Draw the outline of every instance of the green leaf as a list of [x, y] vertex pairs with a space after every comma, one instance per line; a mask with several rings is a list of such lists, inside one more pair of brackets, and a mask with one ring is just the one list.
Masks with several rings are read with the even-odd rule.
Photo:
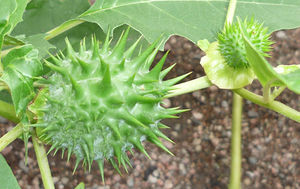
[[25, 42], [28, 44], [32, 44], [34, 48], [39, 50], [39, 58], [42, 58], [49, 54], [48, 53], [49, 49], [54, 48], [56, 48], [46, 40], [45, 39], [46, 34], [37, 34], [28, 37], [24, 39], [24, 43]]
[[38, 50], [34, 49], [32, 45], [26, 45], [22, 47], [11, 51], [3, 58], [4, 71], [1, 78], [9, 87], [11, 92], [13, 103], [15, 107], [16, 112], [18, 116], [22, 116], [25, 111], [27, 106], [32, 99], [35, 95], [33, 84], [34, 77], [38, 76], [42, 73], [43, 67], [39, 60], [38, 55]]
[[[214, 42], [216, 36], [216, 32], [222, 29], [226, 16], [229, 0], [216, 1], [206, 0], [197, 1], [193, 0], [137, 0], [113, 1], [97, 0], [95, 4], [87, 11], [79, 17], [87, 21], [96, 23], [106, 32], [109, 26], [114, 28], [125, 23], [142, 33], [149, 42], [154, 42], [163, 32], [166, 40], [169, 36], [176, 34], [183, 36], [196, 43], [200, 39], [207, 39]], [[264, 23], [272, 31], [284, 28], [294, 28], [300, 26], [300, 1], [296, 0], [283, 1], [273, 0], [237, 0], [236, 15], [243, 19], [248, 16], [255, 15], [255, 19]]]
[[281, 74], [277, 73], [273, 68], [267, 61], [255, 48], [250, 42], [244, 34], [244, 32], [242, 29], [243, 33], [243, 37], [245, 45], [246, 50], [246, 54], [248, 61], [255, 73], [258, 79], [264, 87], [265, 86], [274, 86], [274, 84], [279, 85], [283, 85], [287, 86], [290, 90], [296, 93], [300, 94], [300, 71], [299, 66], [297, 70], [296, 66], [283, 68], [284, 69]]
[[80, 184], [75, 187], [75, 189], [84, 189], [85, 187], [84, 183], [82, 181]]
[[50, 0], [52, 1], [46, 0], [31, 0], [27, 7], [23, 17], [24, 21], [17, 26], [12, 33], [15, 35], [19, 35], [24, 34], [27, 36], [31, 36], [37, 34], [45, 33], [68, 20], [75, 18], [89, 8], [90, 6], [87, 0]]
[[3, 42], [3, 40], [5, 35], [10, 33], [17, 24], [21, 21], [22, 21], [22, 16], [24, 11], [27, 4], [27, 0], [13, 0], [3, 1], [4, 0], [0, 1], [0, 50]]
[[0, 178], [1, 188], [6, 189], [20, 189], [20, 187], [11, 169], [7, 163], [4, 157], [0, 154]]

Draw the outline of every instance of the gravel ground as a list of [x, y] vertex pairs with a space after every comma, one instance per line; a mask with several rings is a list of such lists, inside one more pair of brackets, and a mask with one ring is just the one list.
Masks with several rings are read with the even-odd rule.
[[[68, 189], [73, 188], [80, 182], [85, 182], [88, 189], [142, 189], [221, 189], [226, 188], [229, 181], [230, 169], [230, 153], [231, 119], [232, 91], [220, 90], [214, 86], [207, 89], [165, 100], [165, 106], [170, 107], [178, 106], [191, 109], [191, 111], [183, 113], [179, 119], [163, 121], [172, 128], [164, 131], [176, 144], [164, 143], [176, 156], [171, 156], [151, 144], [146, 143], [146, 148], [152, 159], [150, 160], [137, 151], [134, 156], [130, 156], [133, 167], [128, 174], [123, 170], [123, 177], [117, 174], [109, 164], [105, 166], [105, 185], [102, 184], [99, 171], [94, 163], [90, 174], [80, 167], [73, 176], [74, 156], [69, 163], [60, 159], [60, 154], [54, 157], [50, 156], [49, 160], [56, 187]], [[243, 152], [242, 166], [243, 170], [242, 185], [244, 189], [293, 189], [300, 188], [300, 124], [288, 119], [283, 116], [245, 100], [242, 128]], [[176, 62], [177, 66], [168, 77], [170, 78], [192, 71], [194, 72], [185, 81], [204, 75], [203, 70], [199, 64], [200, 59], [204, 54], [194, 45], [186, 39], [179, 37], [172, 37], [168, 42], [165, 47], [171, 51], [168, 57], [166, 66]], [[43, 188], [33, 149], [32, 142], [28, 144], [29, 150], [28, 166], [24, 165], [24, 146], [22, 140], [18, 140], [2, 151], [23, 189], [36, 189]], [[273, 58], [269, 60], [275, 65], [279, 63], [290, 64], [300, 64], [300, 29], [287, 31], [279, 31], [272, 36], [277, 43], [274, 45]], [[296, 109], [300, 109], [300, 97], [287, 90], [277, 99]], [[2, 135], [14, 126], [1, 118], [0, 135]], [[259, 94], [261, 88], [258, 82], [254, 82], [248, 89]]]

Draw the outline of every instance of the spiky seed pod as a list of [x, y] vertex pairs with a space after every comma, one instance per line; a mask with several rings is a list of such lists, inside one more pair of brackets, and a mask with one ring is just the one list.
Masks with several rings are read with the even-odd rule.
[[[226, 63], [231, 67], [236, 68], [248, 68], [249, 64], [246, 58], [246, 52], [241, 30], [237, 22], [232, 24], [226, 24], [224, 30], [218, 34], [218, 41], [219, 45], [218, 47], [220, 52], [224, 58]], [[267, 28], [260, 24], [252, 18], [250, 21], [244, 20], [243, 25], [246, 30], [246, 34], [250, 41], [256, 48], [261, 54], [267, 57], [270, 55], [266, 54], [271, 50], [271, 45], [273, 42], [269, 40], [270, 36]]]
[[163, 96], [170, 90], [173, 85], [183, 79], [187, 75], [164, 81], [164, 77], [170, 69], [162, 70], [167, 54], [150, 70], [149, 69], [157, 51], [156, 47], [159, 39], [136, 57], [130, 59], [137, 44], [136, 42], [125, 52], [125, 47], [129, 29], [121, 36], [114, 49], [109, 49], [109, 33], [101, 49], [94, 37], [91, 50], [86, 50], [84, 42], [79, 52], [75, 52], [67, 39], [67, 56], [53, 57], [52, 63], [46, 61], [46, 65], [54, 72], [49, 78], [48, 87], [41, 90], [38, 97], [30, 108], [37, 116], [37, 123], [35, 127], [39, 127], [39, 136], [41, 140], [51, 145], [50, 151], [59, 149], [68, 151], [68, 160], [73, 153], [77, 157], [76, 168], [81, 160], [90, 167], [94, 160], [98, 163], [103, 179], [103, 161], [108, 160], [119, 171], [119, 166], [123, 165], [126, 171], [129, 160], [126, 152], [134, 147], [138, 149], [149, 157], [142, 143], [146, 139], [171, 154], [169, 150], [165, 147], [159, 138], [172, 141], [159, 130], [165, 126], [159, 122], [164, 118], [174, 118], [174, 115], [184, 111], [176, 108], [166, 109], [160, 105]]
[[[254, 79], [255, 75], [246, 58], [246, 52], [240, 27], [238, 23], [235, 23], [231, 25], [226, 25], [223, 31], [218, 34], [218, 41], [210, 43], [206, 40], [202, 40], [198, 41], [198, 46], [207, 54], [202, 58], [200, 63], [203, 67], [207, 76], [211, 82], [220, 88], [225, 89], [232, 89], [241, 88], [251, 83]], [[267, 29], [262, 25], [252, 19], [248, 22], [247, 20], [241, 23], [242, 27], [247, 29], [246, 35], [258, 50], [261, 53], [265, 56], [268, 56], [268, 52], [270, 51], [272, 42], [269, 39], [270, 34], [267, 34]]]

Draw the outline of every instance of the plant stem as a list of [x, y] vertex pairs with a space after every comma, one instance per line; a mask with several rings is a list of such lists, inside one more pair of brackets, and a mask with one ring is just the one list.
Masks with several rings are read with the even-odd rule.
[[70, 29], [84, 22], [84, 20], [74, 19], [72, 20], [68, 20], [70, 21], [65, 22], [57, 27], [51, 30], [46, 33], [47, 35], [45, 37], [46, 40], [49, 40], [53, 38]]
[[170, 91], [171, 92], [164, 97], [165, 98], [167, 98], [177, 96], [183, 94], [184, 94], [195, 91], [201, 89], [206, 88], [211, 86], [212, 84], [207, 77], [208, 76], [204, 76], [190, 81], [179, 84], [174, 86], [174, 89]]
[[273, 92], [272, 93], [270, 98], [272, 99], [270, 100], [273, 100], [277, 97], [283, 92], [286, 87], [287, 86], [280, 86], [279, 88], [275, 88]]
[[226, 22], [225, 26], [226, 24], [230, 24], [232, 23], [235, 12], [237, 0], [230, 0], [227, 13], [226, 18]]
[[42, 178], [43, 184], [45, 189], [54, 189], [54, 183], [52, 177], [51, 172], [48, 161], [46, 152], [42, 143], [39, 142], [38, 139], [35, 134], [32, 137], [33, 144], [37, 159], [38, 163]]
[[235, 93], [234, 92], [233, 99], [232, 122], [232, 126], [231, 147], [231, 169], [230, 180], [229, 189], [240, 189], [241, 169], [241, 131], [242, 111], [242, 106], [243, 102], [242, 101], [242, 97]]
[[[67, 21], [62, 24], [51, 30], [46, 33], [45, 40], [49, 40], [53, 38], [70, 29], [86, 21], [83, 21], [85, 20], [74, 19], [72, 20]], [[12, 50], [16, 48], [18, 48], [21, 46], [15, 46], [7, 50], [1, 51], [0, 57], [2, 57], [4, 56]]]
[[16, 116], [15, 110], [13, 105], [6, 102], [0, 100], [0, 116], [1, 116], [15, 123], [18, 123], [19, 121], [19, 120]]
[[263, 97], [254, 93], [251, 92], [245, 89], [241, 88], [242, 89], [234, 89], [233, 91], [238, 94], [244, 98], [249, 100], [258, 105], [268, 108], [285, 116], [295, 121], [300, 123], [300, 112], [299, 112], [280, 102], [276, 101], [272, 101], [267, 103], [265, 102]]
[[18, 125], [13, 128], [13, 129], [8, 132], [3, 136], [0, 139], [0, 152], [7, 146], [12, 142], [18, 137], [22, 134], [23, 130], [23, 128], [22, 124], [18, 124]]

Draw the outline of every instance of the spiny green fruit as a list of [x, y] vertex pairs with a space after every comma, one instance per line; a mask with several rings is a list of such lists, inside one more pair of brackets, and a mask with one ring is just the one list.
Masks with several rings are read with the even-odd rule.
[[114, 48], [110, 49], [109, 33], [101, 49], [94, 37], [91, 49], [87, 50], [83, 41], [79, 52], [75, 52], [67, 39], [67, 56], [52, 57], [53, 63], [46, 61], [46, 65], [54, 72], [49, 78], [47, 87], [42, 90], [30, 108], [36, 115], [37, 122], [35, 126], [39, 128], [38, 136], [41, 140], [51, 145], [50, 151], [55, 150], [55, 154], [60, 148], [63, 152], [68, 149], [68, 160], [73, 153], [77, 158], [75, 170], [82, 159], [84, 165], [88, 164], [89, 169], [94, 159], [98, 164], [103, 179], [103, 166], [104, 160], [108, 160], [115, 168], [120, 173], [119, 166], [123, 166], [127, 172], [127, 164], [131, 165], [126, 152], [135, 147], [149, 157], [141, 142], [147, 140], [171, 154], [172, 154], [163, 144], [159, 138], [172, 141], [158, 129], [167, 127], [159, 121], [165, 118], [175, 118], [174, 114], [186, 111], [175, 108], [164, 109], [161, 105], [161, 101], [174, 84], [185, 78], [188, 74], [169, 80], [163, 81], [163, 79], [173, 66], [161, 71], [167, 54], [149, 71], [151, 65], [158, 50], [154, 47], [158, 44], [159, 39], [135, 58], [131, 57], [137, 45], [138, 41], [125, 51], [125, 47], [129, 29], [122, 35]]
[[253, 44], [258, 50], [262, 55], [267, 56], [271, 48], [270, 46], [272, 43], [269, 39], [270, 34], [267, 34], [267, 28], [252, 19], [250, 22], [246, 20], [239, 25], [239, 23], [229, 24], [226, 25], [223, 31], [218, 34], [218, 40], [214, 42], [210, 43], [206, 40], [202, 40], [198, 41], [198, 46], [207, 54], [201, 60], [200, 64], [202, 65], [208, 78], [211, 82], [217, 86], [222, 89], [234, 89], [241, 88], [251, 83], [256, 78], [255, 74], [253, 70], [250, 66], [246, 58], [246, 51], [242, 34], [240, 26], [247, 31], [247, 36]]
[[[241, 29], [238, 22], [231, 24], [226, 24], [224, 30], [218, 34], [218, 39], [219, 45], [218, 47], [220, 52], [229, 66], [235, 68], [248, 68], [249, 64], [246, 58], [246, 52], [244, 42], [242, 35]], [[262, 55], [267, 57], [270, 55], [266, 54], [271, 50], [271, 45], [273, 42], [269, 40], [270, 36], [268, 33], [268, 29], [253, 19], [248, 22], [245, 18], [243, 25], [244, 29], [245, 27], [246, 34], [249, 40]]]

